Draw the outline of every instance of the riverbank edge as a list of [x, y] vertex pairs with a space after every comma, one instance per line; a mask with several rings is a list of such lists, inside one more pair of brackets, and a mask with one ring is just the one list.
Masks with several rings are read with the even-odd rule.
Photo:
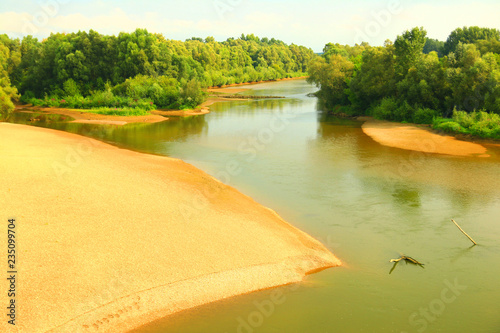
[[293, 80], [307, 79], [310, 76], [302, 76], [298, 77], [285, 78], [279, 79], [267, 80], [251, 82], [236, 83], [228, 85], [217, 86], [207, 87], [207, 89], [221, 89], [225, 88], [232, 87], [240, 86], [257, 84], [264, 83], [268, 83]]
[[380, 144], [385, 146], [419, 152], [437, 154], [457, 156], [491, 157], [487, 153], [487, 148], [475, 140], [463, 140], [456, 137], [444, 134], [431, 128], [416, 124], [402, 123], [376, 119], [372, 117], [364, 116], [353, 118], [364, 123], [361, 127], [364, 133]]
[[[182, 164], [190, 178], [202, 177], [211, 179], [211, 186], [222, 186], [239, 198], [250, 201], [256, 210], [264, 210], [275, 218], [272, 228], [281, 230], [280, 233], [293, 235], [301, 242], [302, 256], [290, 256], [281, 261], [256, 265], [218, 272], [149, 288], [132, 294], [123, 296], [78, 316], [56, 327], [51, 328], [46, 332], [85, 332], [89, 329], [95, 328], [92, 323], [99, 325], [121, 316], [121, 321], [116, 325], [104, 329], [103, 332], [126, 332], [177, 312], [231, 297], [301, 281], [307, 274], [331, 267], [341, 266], [341, 262], [319, 242], [304, 232], [287, 223], [272, 210], [262, 206], [249, 197], [226, 185], [193, 166], [178, 159], [155, 156], [162, 160], [162, 164]], [[17, 132], [27, 131], [34, 132], [44, 132], [66, 139], [80, 138], [80, 142], [91, 142], [95, 150], [102, 146], [107, 150], [112, 150], [115, 154], [121, 152], [128, 155], [142, 156], [149, 160], [153, 155], [143, 154], [115, 147], [99, 141], [60, 131], [23, 125], [0, 123], [0, 129], [13, 128]], [[22, 148], [23, 142], [7, 142], [11, 136], [7, 135], [4, 145], [11, 147], [16, 144]], [[123, 314], [123, 308], [139, 309], [130, 315]], [[50, 144], [50, 150], [65, 150], [63, 146]], [[45, 146], [51, 140], [43, 140]], [[194, 201], [197, 193], [192, 193]], [[214, 286], [212, 291], [208, 286]], [[225, 287], [220, 289], [221, 283]], [[30, 159], [28, 154], [25, 159]], [[16, 148], [15, 151], [23, 151]], [[16, 168], [14, 175], [18, 172]]]
[[[97, 124], [124, 125], [130, 123], [153, 123], [165, 121], [169, 119], [168, 117], [179, 117], [196, 116], [210, 113], [209, 106], [217, 102], [224, 101], [227, 99], [221, 98], [209, 98], [195, 109], [183, 110], [152, 110], [149, 115], [141, 116], [130, 116], [104, 115], [90, 112], [86, 112], [79, 109], [52, 108], [48, 107], [36, 107], [29, 105], [16, 105], [15, 110], [18, 112], [42, 112], [50, 114], [63, 115], [75, 119], [69, 122], [78, 123], [90, 123]], [[31, 121], [36, 122], [36, 118]]]
[[[240, 100], [236, 98], [230, 98], [211, 96], [204, 102], [194, 109], [178, 110], [152, 110], [150, 115], [140, 116], [129, 116], [105, 115], [83, 111], [79, 109], [53, 108], [47, 107], [36, 107], [29, 104], [15, 104], [15, 111], [34, 112], [45, 112], [45, 113], [62, 115], [74, 118], [71, 122], [78, 123], [107, 124], [121, 126], [130, 123], [154, 123], [168, 120], [168, 117], [183, 117], [204, 115], [210, 113], [209, 106], [217, 102]], [[253, 82], [249, 82], [227, 85], [211, 87], [205, 88], [209, 92], [224, 91], [225, 88], [232, 87], [284, 81], [292, 80], [307, 79], [309, 76], [302, 76], [300, 77], [286, 78]]]
[[[158, 320], [164, 319], [176, 313], [223, 300], [248, 294], [255, 292], [301, 282], [307, 275], [317, 273], [326, 269], [341, 266], [340, 260], [337, 264], [326, 258], [307, 256], [301, 257], [291, 257], [282, 262], [268, 264], [215, 273], [154, 288], [123, 297], [79, 316], [60, 326], [50, 329], [47, 333], [84, 332], [93, 327], [87, 323], [95, 323], [107, 318], [111, 315], [118, 315], [121, 310], [130, 306], [144, 309], [148, 306], [148, 310], [128, 319], [102, 332], [116, 332], [125, 333], [150, 324]], [[250, 276], [267, 278], [253, 281], [249, 288], [244, 282]], [[192, 291], [197, 291], [196, 297], [192, 298]], [[224, 284], [225, 290], [220, 289], [220, 283]]]

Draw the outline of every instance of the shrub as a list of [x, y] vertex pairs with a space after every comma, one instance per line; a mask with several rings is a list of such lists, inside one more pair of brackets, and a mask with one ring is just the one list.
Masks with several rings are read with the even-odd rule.
[[401, 122], [412, 121], [414, 111], [413, 107], [409, 105], [407, 101], [404, 101], [401, 105], [394, 110], [393, 115], [393, 120]]
[[417, 108], [413, 116], [413, 122], [419, 124], [432, 124], [434, 119], [434, 118], [438, 117], [438, 112], [432, 109], [428, 108]]
[[74, 80], [72, 79], [68, 79], [68, 80], [64, 82], [63, 86], [65, 95], [68, 96], [73, 96], [80, 95], [80, 90], [78, 86]]
[[[160, 107], [172, 108], [174, 106], [184, 103], [184, 97], [181, 96], [181, 90], [179, 82], [174, 78], [170, 78], [166, 76], [160, 76], [156, 78], [148, 77], [143, 75], [139, 75], [133, 78], [125, 80], [125, 82], [114, 87], [112, 91], [115, 95], [122, 96], [126, 96], [136, 100], [144, 99]], [[199, 90], [197, 92], [191, 91], [187, 93], [192, 100], [203, 101], [192, 97], [202, 93], [199, 85], [194, 88]]]
[[11, 97], [8, 93], [4, 91], [3, 87], [0, 84], [0, 114], [5, 114], [10, 112], [15, 109], [14, 108], [14, 104], [12, 102]]
[[434, 119], [433, 128], [441, 130], [450, 133], [462, 133], [484, 138], [496, 139], [500, 139], [500, 115], [493, 113], [488, 113], [484, 111], [480, 111], [469, 113], [462, 111], [457, 111], [455, 110], [451, 119], [439, 118]]
[[109, 115], [130, 116], [137, 116], [148, 115], [150, 114], [147, 110], [139, 108], [129, 108], [131, 107], [116, 108], [100, 107], [102, 108], [92, 109], [88, 111], [87, 112], [105, 115]]
[[35, 98], [35, 94], [31, 91], [27, 90], [29, 91], [25, 91], [25, 93], [21, 95], [20, 101], [27, 104], [29, 103], [33, 103], [30, 101]]
[[441, 130], [447, 133], [463, 133], [464, 129], [457, 123], [453, 121], [447, 120], [449, 121], [440, 122], [440, 123], [433, 126], [434, 129]]
[[464, 111], [458, 111], [454, 108], [452, 119], [463, 127], [468, 128], [474, 123], [474, 116], [473, 116]]
[[396, 120], [395, 117], [395, 112], [398, 107], [397, 102], [392, 98], [384, 98], [380, 103], [379, 105], [375, 106], [372, 110], [372, 114], [375, 118], [383, 120]]
[[189, 108], [193, 108], [202, 103], [204, 98], [203, 92], [201, 90], [199, 83], [195, 80], [193, 79], [186, 83], [186, 84], [182, 89], [181, 96], [183, 100], [183, 104]]

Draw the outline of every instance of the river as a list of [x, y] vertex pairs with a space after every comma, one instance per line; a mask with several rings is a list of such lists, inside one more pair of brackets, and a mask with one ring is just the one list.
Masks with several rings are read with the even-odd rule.
[[[45, 116], [35, 125], [59, 129], [94, 137], [128, 149], [180, 158], [217, 177], [279, 213], [285, 220], [320, 240], [345, 263], [343, 267], [330, 269], [311, 275], [301, 284], [277, 288], [284, 293], [278, 300], [273, 295], [276, 290], [265, 290], [218, 302], [180, 313], [133, 332], [177, 333], [220, 332], [255, 333], [396, 332], [462, 332], [489, 333], [500, 332], [500, 148], [488, 145], [490, 158], [456, 157], [431, 154], [416, 154], [409, 151], [381, 146], [363, 133], [360, 122], [327, 116], [321, 109], [316, 98], [306, 96], [317, 89], [303, 80], [248, 85], [244, 94], [282, 96], [287, 98], [223, 102], [212, 105], [210, 114], [151, 124], [131, 124], [123, 126], [67, 123], [61, 116]], [[402, 262], [393, 269], [390, 259], [398, 258], [402, 253], [423, 262], [424, 268]], [[480, 244], [475, 246], [452, 224], [453, 218]], [[16, 113], [9, 118], [10, 122], [29, 123], [30, 114]]]

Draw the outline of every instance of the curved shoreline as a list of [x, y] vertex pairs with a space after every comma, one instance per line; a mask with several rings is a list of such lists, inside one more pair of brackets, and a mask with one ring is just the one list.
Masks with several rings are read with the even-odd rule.
[[408, 124], [379, 120], [369, 117], [358, 117], [357, 119], [364, 122], [362, 126], [363, 132], [377, 142], [383, 145], [391, 147], [427, 153], [457, 156], [491, 157], [487, 153], [487, 148], [482, 145], [477, 143], [460, 140], [452, 136], [438, 134], [429, 129], [417, 126], [413, 124]]
[[251, 82], [236, 83], [227, 85], [217, 86], [208, 87], [207, 89], [211, 90], [224, 89], [222, 88], [235, 87], [240, 86], [257, 84], [262, 83], [267, 83], [284, 81], [295, 80], [306, 79], [310, 76], [302, 76], [298, 77], [284, 78], [281, 79], [267, 80]]
[[117, 125], [121, 126], [130, 123], [153, 123], [165, 121], [169, 119], [168, 117], [182, 117], [204, 115], [210, 113], [210, 109], [209, 106], [217, 102], [237, 100], [233, 98], [215, 97], [210, 97], [195, 109], [183, 110], [152, 110], [150, 115], [140, 116], [129, 116], [105, 115], [82, 111], [81, 109], [47, 108], [49, 107], [35, 107], [27, 105], [16, 105], [16, 111], [21, 112], [42, 112], [50, 114], [64, 115], [75, 119], [69, 122], [80, 123], [105, 124], [112, 125]]
[[[7, 214], [19, 220], [18, 234], [22, 239], [22, 265], [18, 268], [23, 280], [17, 301], [25, 314], [16, 326], [20, 331], [39, 332], [124, 332], [179, 311], [226, 298], [258, 290], [301, 281], [306, 274], [322, 269], [341, 265], [340, 261], [319, 242], [281, 219], [276, 213], [191, 165], [177, 159], [134, 152], [70, 133], [23, 125], [0, 123], [2, 161], [0, 168], [3, 178], [0, 196]], [[6, 321], [1, 321], [0, 331], [9, 331]], [[7, 305], [6, 292], [0, 298]]]
[[[206, 101], [194, 109], [184, 110], [153, 110], [150, 115], [142, 116], [129, 116], [105, 115], [83, 111], [79, 109], [53, 108], [47, 107], [36, 107], [29, 105], [16, 105], [16, 111], [43, 112], [51, 114], [56, 114], [68, 116], [75, 119], [70, 122], [79, 123], [106, 124], [122, 126], [128, 123], [154, 123], [168, 120], [168, 117], [181, 117], [202, 115], [210, 113], [209, 106], [217, 102], [236, 100], [235, 98], [227, 98], [214, 96], [208, 98]], [[250, 82], [212, 87], [207, 88], [207, 92], [227, 92], [226, 88], [263, 83], [275, 82], [304, 79], [308, 76], [289, 78], [254, 82]], [[244, 91], [249, 89], [231, 89], [229, 92], [236, 93]]]

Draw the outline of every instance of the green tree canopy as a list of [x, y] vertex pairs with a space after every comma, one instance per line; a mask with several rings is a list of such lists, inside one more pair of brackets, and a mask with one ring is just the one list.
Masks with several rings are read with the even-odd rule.
[[476, 42], [480, 40], [493, 40], [500, 41], [500, 32], [498, 29], [490, 28], [481, 28], [477, 26], [470, 27], [456, 28], [449, 36], [447, 40], [444, 45], [444, 52], [446, 55], [452, 52], [455, 52], [459, 44], [459, 43], [466, 44], [471, 44]]
[[427, 32], [421, 27], [416, 27], [411, 30], [407, 30], [402, 35], [398, 35], [394, 43], [396, 60], [396, 74], [398, 80], [402, 80], [407, 74], [410, 68], [417, 65], [418, 61], [422, 58], [422, 53], [426, 40]]

